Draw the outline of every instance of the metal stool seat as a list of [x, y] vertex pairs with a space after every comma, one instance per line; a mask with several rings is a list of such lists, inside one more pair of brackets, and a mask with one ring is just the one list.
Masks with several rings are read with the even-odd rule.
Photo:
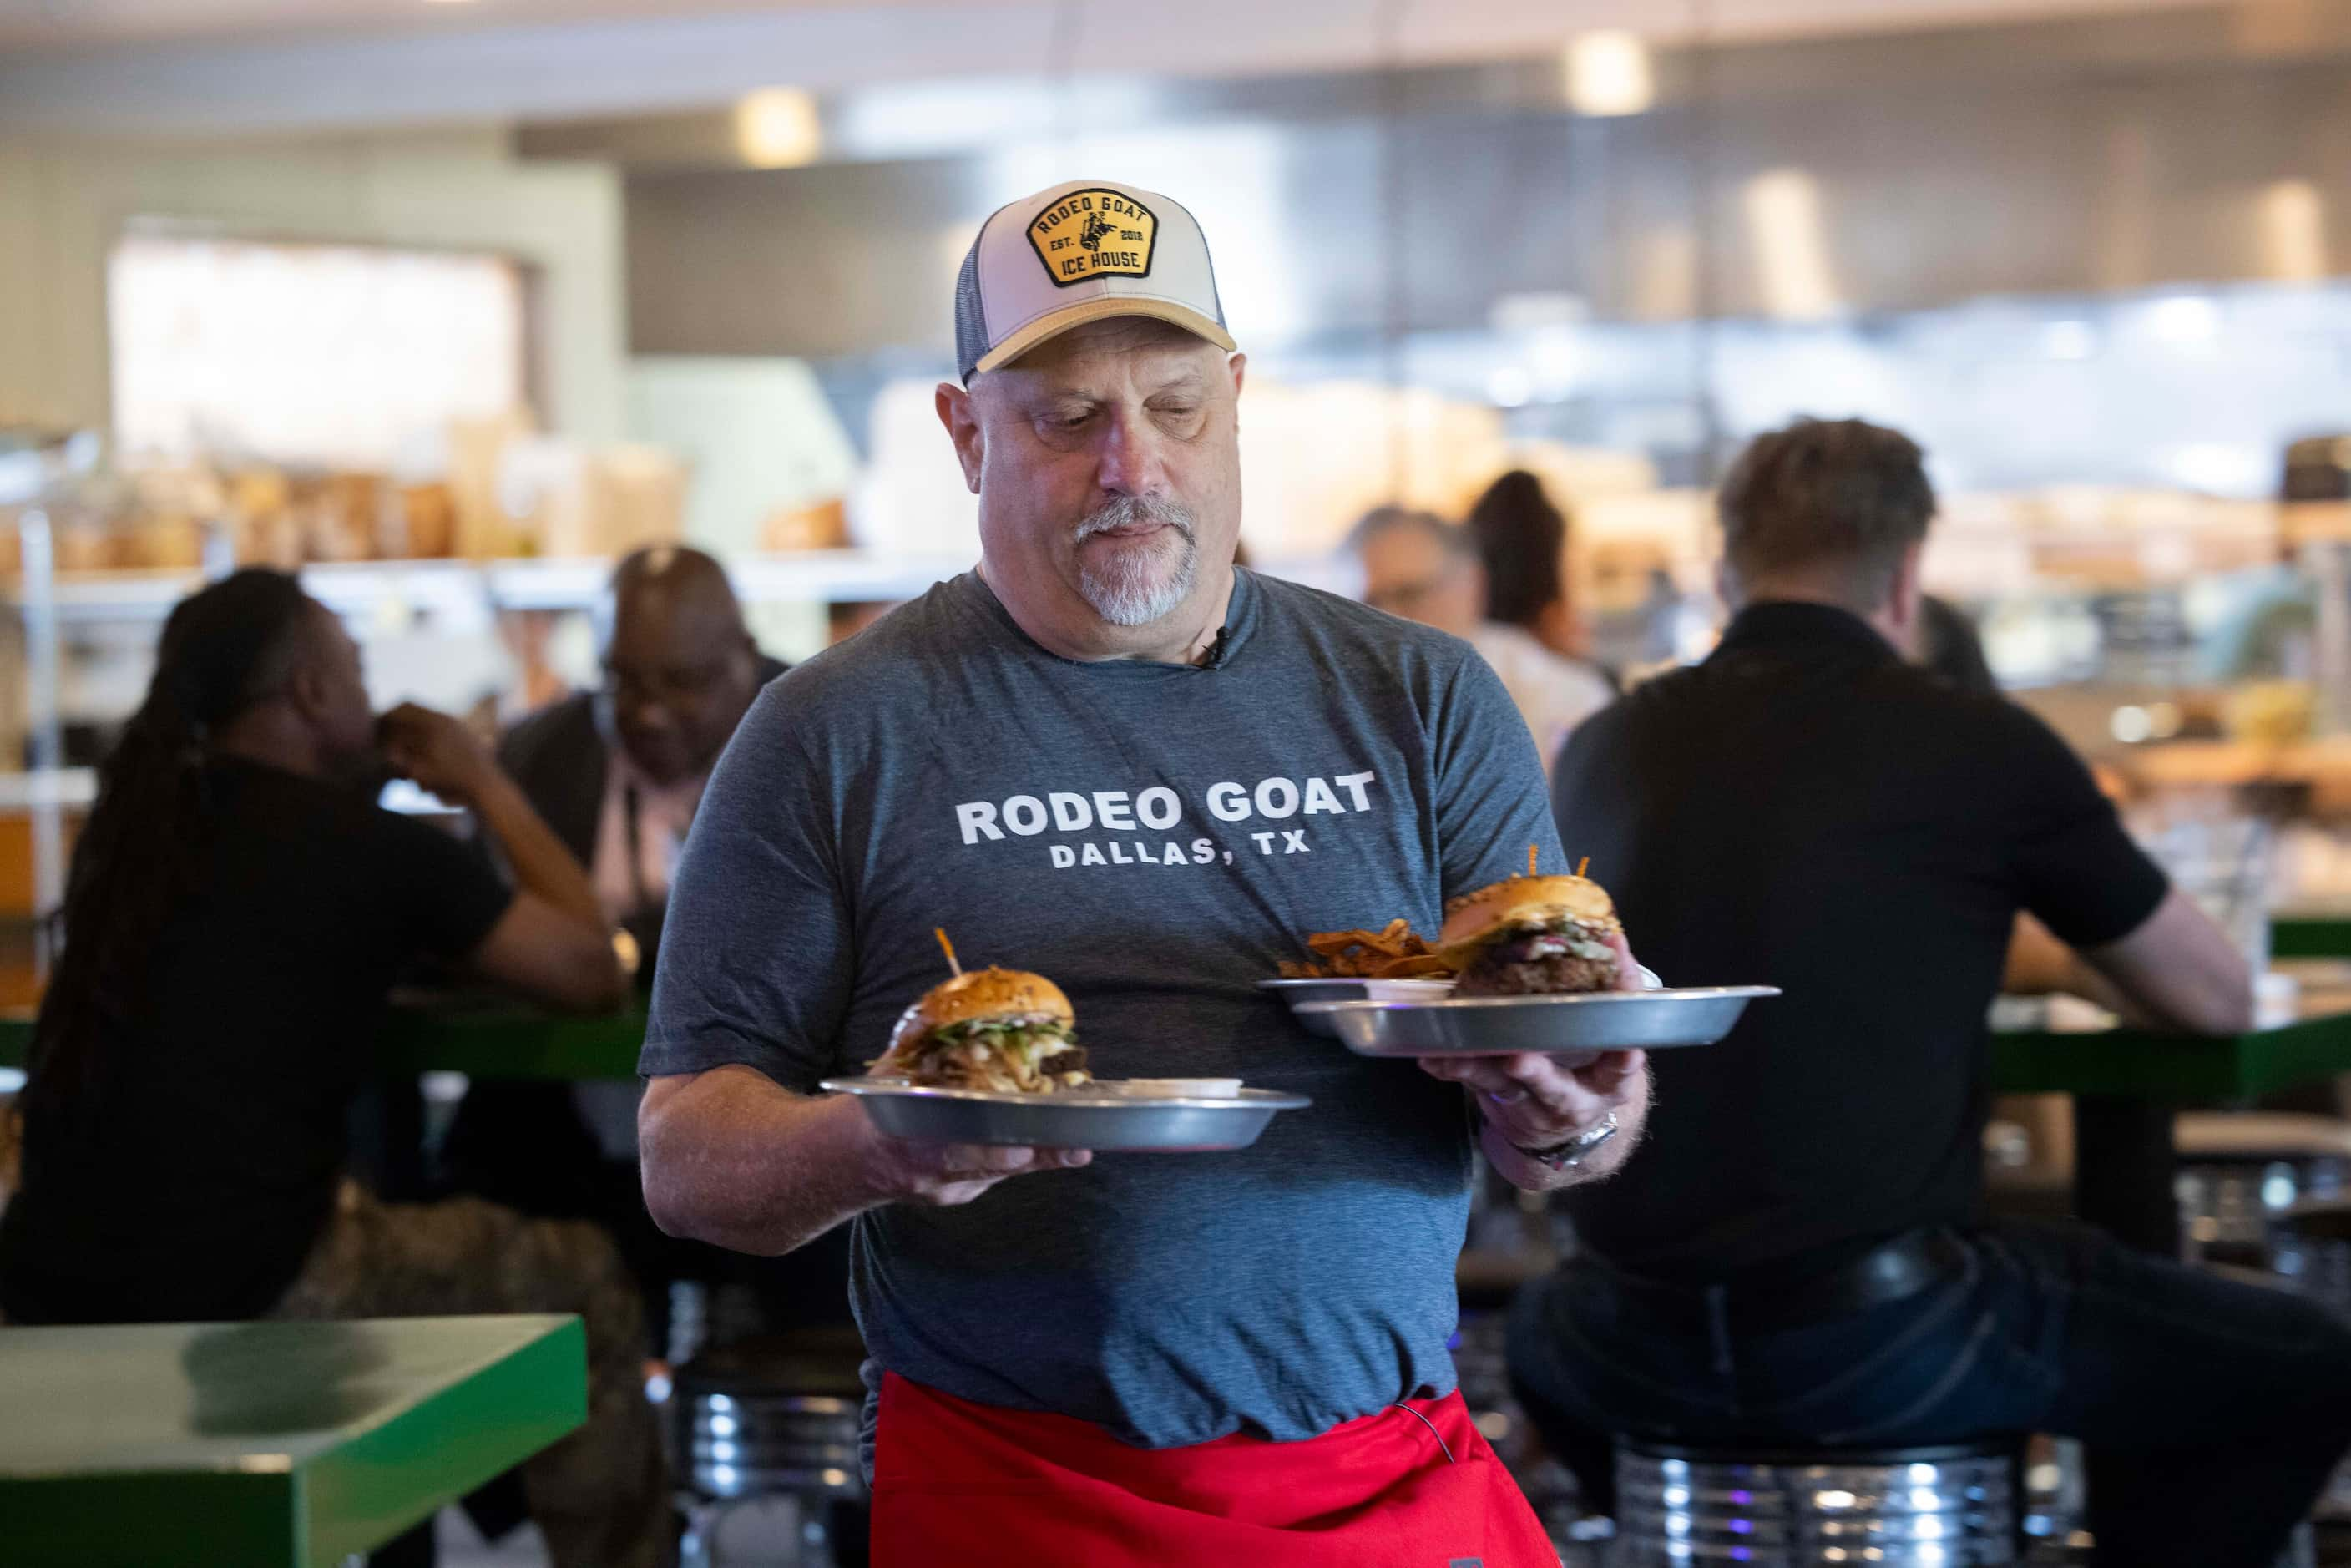
[[1616, 1563], [1625, 1566], [1747, 1563], [1754, 1568], [1807, 1568], [1833, 1564], [1868, 1564], [1875, 1568], [1959, 1568], [2019, 1563], [2016, 1470], [2020, 1448], [2009, 1443], [1807, 1453], [1698, 1449], [1626, 1441], [1618, 1444]]
[[862, 1502], [866, 1495], [860, 1458], [860, 1425], [865, 1391], [859, 1372], [864, 1351], [853, 1329], [821, 1329], [745, 1339], [704, 1353], [674, 1372], [671, 1399], [679, 1475], [700, 1500], [683, 1553], [689, 1563], [713, 1563], [719, 1518], [726, 1506], [758, 1499], [789, 1498], [799, 1506], [801, 1562], [811, 1565], [831, 1563], [830, 1535], [823, 1522], [832, 1504]]

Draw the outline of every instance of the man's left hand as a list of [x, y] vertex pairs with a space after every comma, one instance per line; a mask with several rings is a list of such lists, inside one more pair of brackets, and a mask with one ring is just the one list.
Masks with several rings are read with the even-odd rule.
[[[1511, 1145], [1531, 1149], [1553, 1148], [1596, 1126], [1612, 1112], [1621, 1114], [1646, 1105], [1649, 1088], [1645, 1052], [1635, 1050], [1558, 1055], [1536, 1053], [1419, 1058], [1421, 1069], [1436, 1078], [1464, 1083], [1474, 1093], [1485, 1120]], [[1645, 979], [1621, 933], [1610, 940], [1618, 956], [1618, 988], [1641, 990]]]
[[1434, 1077], [1465, 1084], [1474, 1092], [1485, 1119], [1510, 1144], [1528, 1150], [1555, 1147], [1594, 1127], [1612, 1112], [1621, 1113], [1646, 1102], [1648, 1087], [1645, 1051], [1628, 1051], [1556, 1055], [1533, 1053], [1468, 1057], [1423, 1057], [1420, 1067]]

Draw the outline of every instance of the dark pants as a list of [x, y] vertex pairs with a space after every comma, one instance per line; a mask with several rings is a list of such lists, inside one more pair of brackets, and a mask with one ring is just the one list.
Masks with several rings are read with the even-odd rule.
[[1705, 1446], [1810, 1448], [1898, 1447], [2043, 1432], [2082, 1438], [2088, 1457], [2089, 1513], [2101, 1563], [2143, 1568], [2266, 1568], [2351, 1442], [2351, 1321], [2301, 1298], [2164, 1263], [2086, 1229], [2001, 1225], [1967, 1234], [1961, 1271], [1907, 1299], [1792, 1329], [1744, 1333], [1717, 1291], [1711, 1326], [1667, 1327], [1624, 1300], [1604, 1265], [1578, 1260], [1522, 1293], [1513, 1311], [1509, 1348], [1513, 1385], [1548, 1445], [1583, 1480], [1598, 1508], [1613, 1507], [1611, 1434]]

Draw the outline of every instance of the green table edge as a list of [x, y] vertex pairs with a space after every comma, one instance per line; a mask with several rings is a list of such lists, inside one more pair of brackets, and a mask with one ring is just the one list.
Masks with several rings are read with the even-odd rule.
[[2274, 917], [2271, 928], [2272, 956], [2279, 958], [2351, 958], [2351, 915], [2287, 915]]
[[0, 1480], [0, 1538], [12, 1568], [150, 1568], [167, 1560], [177, 1568], [329, 1568], [378, 1546], [578, 1428], [587, 1418], [586, 1341], [580, 1319], [570, 1315], [475, 1374], [288, 1470], [269, 1472], [168, 1471]]
[[308, 1540], [305, 1568], [327, 1568], [381, 1544], [582, 1427], [587, 1417], [587, 1350], [583, 1322], [574, 1314], [471, 1376], [329, 1451], [299, 1471]]
[[[378, 1040], [378, 1061], [385, 1073], [408, 1075], [433, 1071], [452, 1071], [489, 1078], [580, 1082], [633, 1078], [647, 1020], [642, 1007], [619, 1013], [590, 1017], [553, 1017], [522, 1009], [452, 1013], [423, 1009], [395, 1009]], [[29, 1055], [34, 1021], [28, 1013], [0, 1014], [0, 1067], [23, 1068]]]
[[632, 1079], [646, 1028], [646, 1013], [640, 1005], [612, 1015], [558, 1018], [523, 1009], [454, 1014], [417, 1009], [395, 1009], [380, 1039], [379, 1060], [384, 1071], [396, 1073], [448, 1071], [497, 1079], [580, 1081]]

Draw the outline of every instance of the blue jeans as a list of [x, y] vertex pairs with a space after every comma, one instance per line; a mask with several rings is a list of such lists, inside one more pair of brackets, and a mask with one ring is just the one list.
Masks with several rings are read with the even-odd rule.
[[1742, 1333], [1717, 1307], [1708, 1328], [1661, 1325], [1621, 1298], [1606, 1267], [1578, 1260], [1523, 1292], [1512, 1311], [1509, 1351], [1513, 1385], [1549, 1447], [1581, 1477], [1598, 1507], [1612, 1506], [1612, 1434], [1697, 1445], [1801, 1448], [1902, 1447], [2043, 1432], [2080, 1437], [2087, 1454], [2090, 1521], [2101, 1563], [2147, 1568], [2267, 1568], [2351, 1442], [2351, 1320], [2297, 1296], [2186, 1270], [2082, 1228], [2001, 1225], [1964, 1234], [1965, 1265], [1957, 1275], [1900, 1301], [1789, 1329]]

